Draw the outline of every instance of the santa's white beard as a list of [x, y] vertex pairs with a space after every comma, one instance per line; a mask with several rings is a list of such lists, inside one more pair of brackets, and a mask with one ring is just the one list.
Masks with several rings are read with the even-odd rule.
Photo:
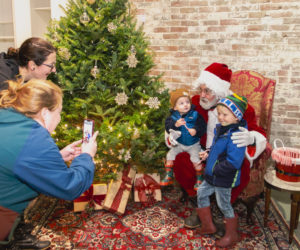
[[218, 100], [215, 95], [214, 98], [210, 101], [206, 98], [200, 98], [200, 105], [203, 109], [208, 110], [217, 104]]

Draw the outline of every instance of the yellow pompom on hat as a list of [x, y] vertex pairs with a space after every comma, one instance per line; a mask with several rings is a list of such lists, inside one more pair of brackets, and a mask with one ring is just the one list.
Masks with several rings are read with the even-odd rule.
[[190, 98], [189, 93], [186, 89], [180, 88], [175, 90], [170, 93], [170, 102], [171, 108], [174, 108], [178, 99], [181, 97], [186, 97]]

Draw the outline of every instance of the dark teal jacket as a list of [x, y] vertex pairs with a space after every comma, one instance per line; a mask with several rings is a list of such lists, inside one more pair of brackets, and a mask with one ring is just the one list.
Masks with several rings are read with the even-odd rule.
[[27, 207], [28, 203], [36, 197], [39, 193], [67, 200], [72, 200], [76, 198], [89, 188], [92, 183], [94, 174], [94, 164], [91, 156], [85, 153], [80, 155], [74, 159], [70, 167], [66, 165], [57, 146], [47, 130], [35, 121], [19, 113], [12, 109], [0, 109], [0, 206], [7, 208], [20, 213]]

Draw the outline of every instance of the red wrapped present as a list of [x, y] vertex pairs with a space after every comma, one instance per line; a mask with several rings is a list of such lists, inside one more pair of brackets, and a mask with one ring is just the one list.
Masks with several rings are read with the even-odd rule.
[[86, 206], [91, 206], [96, 210], [104, 209], [103, 208], [102, 204], [107, 192], [107, 184], [92, 184], [90, 188], [84, 192], [81, 196], [74, 200], [73, 201], [74, 208], [74, 212], [83, 211], [88, 207]]
[[130, 193], [136, 172], [136, 171], [129, 167], [118, 173], [117, 174], [117, 180], [115, 181], [111, 181], [108, 187], [108, 191], [105, 199], [103, 204], [103, 208], [119, 215], [124, 214], [130, 194]]
[[155, 173], [151, 174], [136, 174], [134, 185], [134, 198], [135, 202], [139, 202], [152, 203], [156, 201], [161, 201], [162, 199], [161, 188], [159, 182], [160, 184], [160, 178], [159, 174]]

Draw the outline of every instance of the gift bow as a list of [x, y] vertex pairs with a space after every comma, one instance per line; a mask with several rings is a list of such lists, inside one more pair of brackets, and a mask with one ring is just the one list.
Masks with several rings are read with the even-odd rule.
[[106, 195], [107, 194], [95, 195], [94, 194], [94, 189], [92, 184], [89, 189], [84, 192], [83, 195], [74, 200], [74, 202], [88, 202], [93, 201], [93, 206], [94, 206], [96, 202], [96, 204], [101, 205], [102, 202]]
[[122, 179], [121, 184], [118, 190], [118, 191], [115, 196], [110, 208], [110, 211], [114, 212], [117, 211], [122, 199], [123, 193], [126, 190], [130, 191], [132, 186], [132, 177], [131, 179], [128, 175], [130, 170], [130, 168], [125, 169], [122, 174]]
[[160, 189], [160, 185], [156, 182], [156, 180], [149, 175], [145, 174], [143, 176], [136, 179], [135, 182], [135, 190], [137, 190], [139, 199], [142, 202], [146, 202], [150, 200], [155, 200], [154, 198], [154, 194], [155, 190]]

